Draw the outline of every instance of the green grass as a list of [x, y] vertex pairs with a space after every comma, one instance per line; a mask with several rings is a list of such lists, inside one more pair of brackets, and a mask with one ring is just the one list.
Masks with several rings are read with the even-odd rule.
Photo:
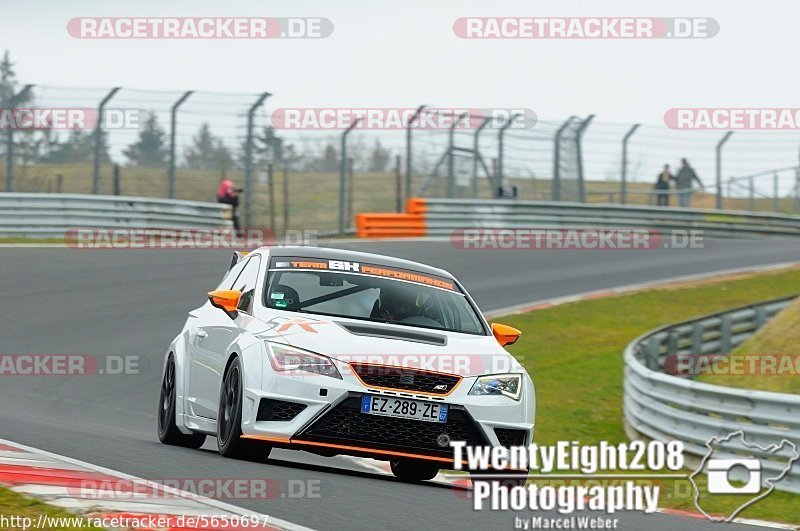
[[[31, 529], [38, 524], [40, 516], [62, 519], [60, 523], [65, 524], [78, 516], [68, 512], [48, 505], [34, 498], [24, 496], [4, 487], [0, 487], [0, 515], [6, 518], [21, 517], [17, 521], [5, 522], [18, 525], [10, 525], [2, 529], [22, 529], [22, 519], [29, 518], [30, 525], [27, 529]], [[58, 525], [57, 521], [50, 520], [50, 525], [47, 525], [47, 520], [42, 520], [43, 526], [35, 529], [54, 530], [102, 529], [97, 527], [88, 525], [80, 527], [65, 525]]]
[[800, 394], [800, 379], [796, 371], [800, 358], [800, 298], [774, 318], [755, 334], [731, 353], [730, 358], [741, 361], [768, 356], [785, 356], [792, 366], [780, 374], [718, 374], [702, 375], [699, 380], [714, 384], [785, 393]]
[[[623, 365], [622, 352], [627, 344], [642, 333], [665, 324], [760, 301], [794, 294], [800, 291], [800, 269], [786, 272], [774, 272], [756, 275], [740, 275], [715, 281], [702, 281], [607, 298], [573, 303], [525, 314], [506, 316], [495, 320], [523, 330], [522, 338], [509, 349], [525, 366], [533, 377], [537, 393], [537, 410], [535, 440], [538, 444], [553, 444], [560, 440], [593, 444], [603, 440], [614, 443], [627, 441], [622, 420]], [[744, 516], [800, 523], [800, 516], [796, 509], [800, 504], [800, 496], [775, 492], [745, 512]], [[690, 497], [681, 496], [662, 497], [662, 505], [695, 511]], [[715, 500], [714, 511], [722, 513], [736, 507], [735, 501]], [[677, 482], [669, 488], [685, 492]]]

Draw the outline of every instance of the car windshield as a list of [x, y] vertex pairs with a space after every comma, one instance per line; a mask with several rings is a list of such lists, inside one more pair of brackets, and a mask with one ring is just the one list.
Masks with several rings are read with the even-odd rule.
[[[264, 306], [280, 310], [339, 317], [481, 335], [486, 333], [475, 309], [451, 279], [387, 267], [315, 259], [311, 261], [304, 259], [275, 259], [270, 267], [264, 295]], [[351, 271], [331, 270], [331, 265], [350, 264]]]

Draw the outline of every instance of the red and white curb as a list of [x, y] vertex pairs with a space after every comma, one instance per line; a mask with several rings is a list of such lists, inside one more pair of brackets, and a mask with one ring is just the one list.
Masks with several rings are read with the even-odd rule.
[[[218, 529], [252, 529], [298, 531], [308, 531], [308, 528], [276, 518], [254, 512], [222, 502], [70, 458], [9, 441], [0, 438], [0, 483], [21, 494], [37, 498], [48, 504], [94, 519], [103, 517], [109, 520], [136, 522], [131, 526], [144, 531], [157, 529], [143, 524], [147, 522], [160, 521], [157, 531], [210, 531]], [[125, 485], [125, 492], [120, 492], [120, 485]]]

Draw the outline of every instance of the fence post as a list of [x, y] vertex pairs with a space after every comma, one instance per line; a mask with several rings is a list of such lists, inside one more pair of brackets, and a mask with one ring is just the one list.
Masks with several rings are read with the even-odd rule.
[[722, 182], [721, 171], [721, 151], [723, 146], [734, 132], [728, 131], [717, 144], [716, 149], [716, 209], [720, 210], [723, 208], [722, 187], [721, 180]]
[[395, 171], [396, 189], [396, 212], [401, 214], [402, 210], [402, 201], [403, 195], [402, 188], [401, 165], [401, 159], [400, 155], [396, 155]]
[[621, 186], [620, 190], [621, 196], [621, 204], [626, 204], [627, 200], [627, 154], [628, 142], [630, 138], [640, 126], [638, 123], [633, 125], [623, 138], [622, 149], [621, 178]]
[[794, 209], [796, 213], [800, 213], [800, 167], [797, 167], [795, 174], [795, 190], [794, 205]]
[[755, 197], [754, 182], [754, 178], [750, 176], [749, 183], [749, 194], [748, 209], [751, 211], [755, 211]]
[[579, 202], [584, 203], [586, 202], [586, 198], [584, 178], [584, 173], [582, 151], [582, 138], [583, 134], [590, 124], [595, 115], [591, 114], [581, 123], [576, 132], [576, 149], [578, 176], [578, 184]]
[[284, 164], [283, 169], [283, 224], [284, 238], [288, 230], [289, 224], [289, 214], [290, 210], [289, 203], [289, 172], [288, 165]]
[[488, 117], [483, 117], [483, 122], [476, 130], [473, 137], [473, 162], [471, 188], [473, 198], [477, 198], [478, 194], [478, 179], [477, 175], [478, 169], [479, 145], [479, 136], [482, 130], [487, 126], [491, 119]]
[[561, 133], [577, 118], [574, 116], [570, 116], [559, 128], [556, 133], [554, 139], [554, 164], [552, 182], [552, 201], [560, 201], [560, 151]]
[[264, 92], [257, 99], [249, 109], [247, 116], [247, 126], [245, 152], [245, 226], [250, 228], [252, 220], [251, 216], [252, 212], [251, 207], [253, 203], [252, 192], [253, 192], [252, 159], [253, 142], [252, 141], [254, 116], [255, 112], [272, 93]]
[[464, 118], [468, 116], [468, 113], [462, 113], [458, 115], [449, 129], [448, 136], [448, 149], [447, 153], [448, 157], [447, 190], [447, 197], [451, 199], [454, 195], [455, 187], [455, 160], [454, 141], [455, 129]]
[[187, 91], [175, 102], [171, 108], [170, 137], [169, 166], [168, 170], [169, 190], [169, 198], [175, 198], [176, 194], [176, 139], [177, 111], [179, 106], [183, 104], [194, 91]]
[[[13, 192], [14, 180], [14, 156], [13, 151], [14, 147], [13, 140], [14, 127], [9, 127], [7, 131], [6, 164], [6, 192]], [[14, 109], [18, 101], [21, 101], [25, 97], [27, 93], [34, 85], [30, 84], [26, 84], [20, 92], [10, 98], [10, 107]]]
[[412, 187], [412, 125], [426, 107], [426, 105], [420, 105], [409, 119], [406, 129], [406, 158], [405, 181], [405, 198], [411, 197]]
[[345, 197], [346, 185], [347, 163], [346, 140], [347, 136], [357, 125], [360, 122], [361, 118], [356, 118], [343, 133], [341, 137], [340, 170], [339, 201], [339, 208], [338, 231], [339, 234], [344, 234], [345, 228]]
[[354, 185], [353, 158], [349, 157], [347, 161], [347, 204], [346, 223], [350, 222], [353, 218], [353, 207]]
[[121, 195], [120, 176], [120, 168], [119, 164], [114, 164], [113, 169], [113, 195], [117, 196]]
[[773, 212], [779, 212], [779, 180], [777, 171], [773, 175]]
[[498, 134], [498, 172], [496, 176], [495, 189], [493, 191], [493, 195], [500, 196], [500, 189], [503, 185], [505, 177], [504, 176], [504, 169], [503, 165], [504, 161], [504, 135], [506, 130], [513, 124], [514, 120], [522, 115], [518, 113], [511, 115], [508, 119], [500, 128]]
[[273, 239], [276, 238], [275, 215], [274, 181], [274, 168], [272, 163], [270, 163], [267, 168], [269, 201], [270, 207], [270, 230], [271, 230]]
[[94, 132], [94, 150], [93, 173], [93, 181], [92, 194], [99, 194], [100, 176], [100, 162], [102, 139], [103, 114], [106, 105], [121, 88], [115, 86], [100, 102], [97, 109], [97, 123]]
[[56, 179], [57, 185], [56, 189], [57, 193], [62, 193], [63, 189], [63, 176], [62, 174], [58, 174]]

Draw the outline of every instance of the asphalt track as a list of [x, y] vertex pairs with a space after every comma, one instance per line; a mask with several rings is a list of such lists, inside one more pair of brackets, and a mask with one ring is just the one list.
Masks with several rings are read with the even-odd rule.
[[[230, 259], [228, 251], [160, 250], [93, 251], [57, 248], [0, 248], [0, 353], [85, 353], [100, 356], [140, 356], [139, 374], [66, 377], [42, 376], [3, 377], [0, 383], [0, 437], [149, 479], [192, 478], [273, 478], [285, 489], [289, 482], [310, 481], [320, 492], [317, 498], [232, 499], [224, 501], [310, 527], [324, 529], [407, 529], [512, 528], [514, 513], [475, 512], [463, 492], [436, 485], [409, 485], [366, 470], [344, 458], [323, 458], [302, 452], [276, 451], [268, 463], [259, 465], [220, 458], [211, 437], [201, 451], [162, 446], [155, 436], [155, 415], [163, 350], [179, 330], [188, 311], [203, 303], [207, 291], [216, 285]], [[740, 267], [800, 260], [800, 241], [782, 240], [738, 241], [711, 241], [704, 249], [617, 251], [468, 251], [455, 249], [446, 242], [342, 242], [338, 246], [405, 257], [448, 269], [462, 280], [484, 310], [639, 282]], [[621, 529], [707, 529], [710, 523], [685, 517], [618, 513]], [[715, 525], [718, 529], [746, 527]]]

